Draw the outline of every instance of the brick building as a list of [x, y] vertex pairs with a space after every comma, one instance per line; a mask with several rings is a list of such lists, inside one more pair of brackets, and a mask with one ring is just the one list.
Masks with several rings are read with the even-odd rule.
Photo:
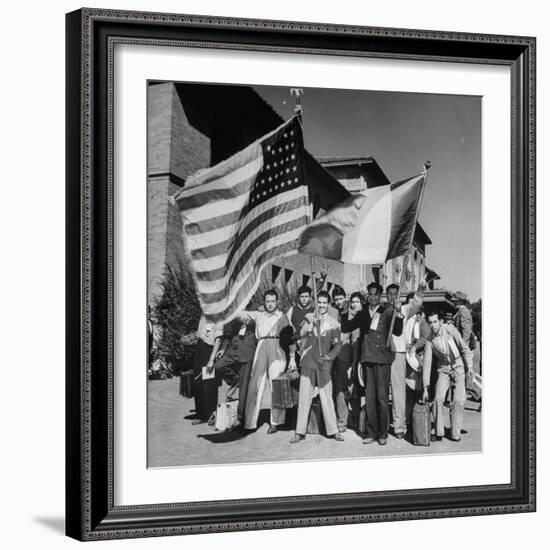
[[[148, 88], [148, 301], [151, 306], [162, 293], [162, 282], [167, 266], [178, 267], [187, 265], [180, 214], [167, 199], [184, 185], [187, 178], [198, 170], [214, 165], [234, 154], [282, 123], [283, 119], [251, 88], [246, 86], [150, 82]], [[307, 172], [312, 179], [308, 182], [311, 203], [317, 216], [349, 196], [371, 187], [389, 184], [388, 179], [372, 157], [334, 158], [315, 159], [306, 151]], [[384, 286], [399, 279], [402, 263], [400, 257], [380, 266], [359, 266], [328, 260], [315, 259], [317, 265], [325, 265], [328, 271], [327, 284], [330, 291], [336, 284], [350, 291], [364, 288], [370, 281], [377, 280]], [[295, 288], [310, 281], [310, 259], [299, 254], [276, 261], [264, 270], [262, 277], [269, 284], [285, 284]], [[405, 290], [414, 288], [426, 272], [426, 246], [432, 242], [418, 223], [415, 231], [413, 265], [408, 270]]]

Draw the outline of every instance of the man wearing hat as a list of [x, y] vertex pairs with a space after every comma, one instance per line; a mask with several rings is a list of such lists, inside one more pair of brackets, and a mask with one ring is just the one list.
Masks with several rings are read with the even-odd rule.
[[467, 297], [463, 292], [459, 291], [455, 293], [454, 300], [456, 311], [453, 320], [453, 325], [457, 328], [466, 344], [470, 346], [470, 349], [476, 346], [471, 345], [472, 330], [473, 326], [473, 321], [471, 313], [467, 305]]
[[445, 324], [449, 324], [454, 325], [454, 315], [453, 313], [447, 312], [444, 316], [444, 320]]

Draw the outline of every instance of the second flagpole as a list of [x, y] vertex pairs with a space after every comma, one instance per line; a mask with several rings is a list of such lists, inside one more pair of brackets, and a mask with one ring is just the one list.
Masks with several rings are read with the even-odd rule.
[[[302, 114], [301, 95], [303, 94], [303, 90], [299, 88], [291, 88], [290, 93], [294, 97], [296, 102], [294, 110], [295, 115], [297, 116], [303, 131]], [[314, 259], [310, 254], [310, 264], [312, 280], [313, 294], [314, 302], [315, 318], [319, 318], [318, 308], [317, 287]], [[320, 324], [317, 331], [318, 352], [320, 357], [322, 356], [320, 330]], [[310, 217], [313, 222], [313, 208], [311, 208]]]

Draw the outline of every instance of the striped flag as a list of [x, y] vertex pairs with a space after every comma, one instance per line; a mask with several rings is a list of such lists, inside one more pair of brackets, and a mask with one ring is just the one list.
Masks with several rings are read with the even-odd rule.
[[330, 211], [313, 221], [300, 236], [299, 252], [340, 260], [344, 262], [358, 264], [380, 264], [387, 260], [407, 253], [412, 242], [422, 191], [426, 178], [426, 174], [422, 174], [393, 184], [368, 189], [363, 193], [352, 196]]
[[191, 260], [199, 300], [204, 316], [211, 322], [227, 322], [246, 306], [259, 285], [261, 269], [274, 259], [296, 253], [299, 237], [309, 220], [308, 190], [303, 178], [303, 135], [297, 116], [226, 160], [189, 178], [184, 186], [173, 198], [182, 216], [184, 235]]

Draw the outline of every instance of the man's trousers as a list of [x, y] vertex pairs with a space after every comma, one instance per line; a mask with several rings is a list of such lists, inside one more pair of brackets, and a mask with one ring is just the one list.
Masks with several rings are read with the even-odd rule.
[[366, 402], [365, 406], [366, 414], [366, 434], [368, 438], [385, 439], [388, 435], [389, 413], [389, 394], [391, 365], [366, 362], [362, 364], [366, 375], [365, 398]]
[[227, 350], [225, 354], [218, 360], [214, 364], [215, 369], [220, 373], [221, 377], [231, 388], [238, 385], [239, 391], [239, 401], [237, 411], [237, 415], [241, 420], [244, 416], [245, 406], [252, 365], [252, 360], [245, 362], [240, 362], [236, 354], [231, 350]]
[[302, 435], [306, 434], [311, 405], [316, 384], [318, 387], [321, 407], [327, 434], [329, 436], [335, 435], [338, 431], [335, 411], [332, 394], [333, 391], [330, 373], [319, 372], [314, 369], [301, 368], [300, 380], [296, 433]]
[[344, 344], [339, 354], [335, 359], [333, 363], [333, 368], [331, 372], [333, 391], [333, 396], [338, 428], [346, 427], [348, 423], [348, 417], [349, 411], [346, 399], [346, 394], [348, 390], [349, 383], [348, 370], [352, 362], [351, 344]]
[[406, 431], [406, 384], [405, 380], [406, 368], [406, 357], [404, 352], [395, 352], [394, 360], [391, 366], [391, 379], [392, 401], [392, 406], [393, 426], [395, 434], [404, 434]]
[[436, 385], [434, 413], [435, 421], [435, 434], [438, 436], [444, 436], [444, 407], [445, 397], [449, 388], [454, 384], [454, 395], [450, 409], [451, 437], [458, 440], [461, 436], [461, 431], [463, 423], [464, 406], [466, 399], [465, 380], [464, 367], [460, 365], [454, 369], [446, 366], [438, 370], [438, 376]]

